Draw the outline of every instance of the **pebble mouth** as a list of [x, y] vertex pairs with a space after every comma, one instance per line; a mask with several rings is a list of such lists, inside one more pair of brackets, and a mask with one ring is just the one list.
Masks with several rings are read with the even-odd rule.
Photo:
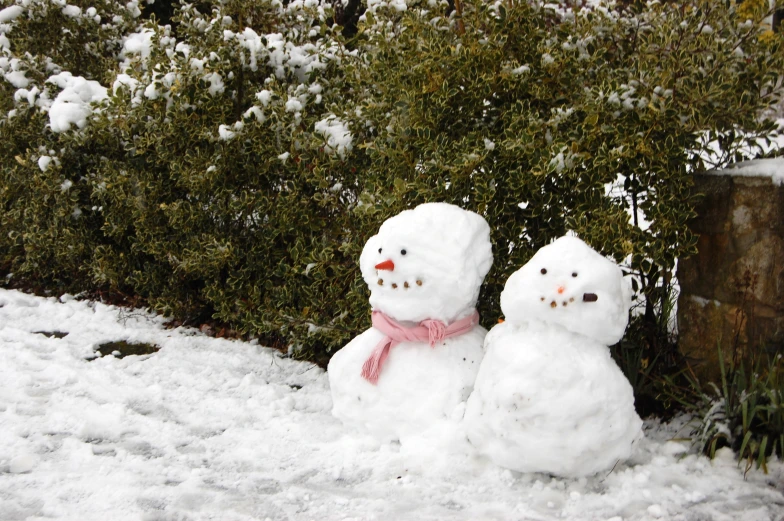
[[[403, 289], [408, 289], [412, 287], [412, 284], [407, 281], [403, 281]], [[423, 286], [423, 282], [421, 279], [417, 279], [415, 282], [416, 285], [420, 287]], [[381, 277], [377, 281], [378, 286], [384, 286], [384, 281]], [[398, 289], [399, 286], [398, 283], [391, 283], [390, 285], [392, 289]]]
[[[592, 302], [596, 301], [596, 294], [584, 294], [583, 300], [587, 302]], [[561, 302], [561, 306], [566, 307], [571, 303], [576, 302], [573, 296], [568, 299]], [[559, 304], [556, 300], [552, 300], [548, 305], [552, 308], [557, 308]], [[544, 296], [540, 297], [540, 301], [546, 302], [546, 298]]]

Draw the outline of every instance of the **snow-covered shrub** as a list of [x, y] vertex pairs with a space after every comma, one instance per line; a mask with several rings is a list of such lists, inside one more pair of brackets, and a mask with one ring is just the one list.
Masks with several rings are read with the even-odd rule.
[[694, 206], [690, 175], [707, 167], [716, 147], [727, 153], [723, 160], [730, 160], [742, 146], [754, 151], [758, 138], [771, 135], [776, 124], [759, 116], [779, 95], [784, 56], [780, 36], [760, 34], [761, 11], [748, 20], [725, 3], [695, 0], [677, 5], [655, 2], [569, 10], [552, 3], [467, 1], [460, 11], [447, 9], [445, 1], [424, 2], [373, 2], [366, 15], [367, 50], [357, 71], [363, 93], [354, 127], [365, 131], [355, 139], [370, 155], [369, 184], [361, 200], [384, 217], [423, 201], [442, 200], [482, 213], [492, 226], [497, 261], [487, 278], [481, 304], [489, 325], [498, 317], [498, 294], [508, 276], [550, 240], [572, 230], [597, 249], [627, 263], [646, 304], [646, 317], [652, 321], [667, 296], [661, 289], [677, 258], [691, 254], [697, 241], [686, 225]]
[[352, 149], [352, 128], [335, 115], [335, 107], [347, 94], [341, 66], [347, 52], [333, 39], [324, 8], [316, 1], [293, 2], [285, 6], [275, 0], [237, 0], [214, 4], [208, 13], [187, 5], [179, 14], [176, 37], [170, 30], [150, 25], [125, 39], [120, 70], [109, 86], [109, 102], [88, 130], [99, 160], [91, 182], [93, 204], [98, 207], [107, 241], [96, 248], [90, 267], [93, 281], [123, 292], [142, 295], [158, 310], [197, 320], [217, 318], [244, 332], [280, 335], [291, 345], [338, 345], [367, 318], [366, 302], [354, 263], [366, 238], [352, 213], [360, 165], [349, 162]]
[[730, 446], [738, 456], [739, 460], [745, 460], [745, 472], [751, 470], [753, 465], [767, 473], [767, 463], [774, 455], [780, 460], [784, 454], [784, 356], [779, 350], [762, 347], [743, 354], [736, 344], [733, 350], [733, 356], [725, 362], [720, 356], [721, 385], [710, 383], [706, 385], [687, 372], [678, 382], [672, 382], [668, 389], [668, 397], [677, 401], [692, 415], [692, 439], [705, 454], [713, 458], [719, 448]]
[[[38, 0], [5, 1], [0, 19], [0, 270], [31, 281], [68, 283], [83, 289], [102, 288], [145, 297], [155, 308], [197, 321], [213, 317], [249, 333], [280, 334], [286, 345], [302, 347], [302, 354], [318, 354], [340, 346], [368, 324], [367, 295], [356, 265], [361, 246], [384, 218], [424, 201], [448, 201], [483, 214], [491, 224], [497, 260], [481, 296], [480, 308], [488, 326], [498, 317], [498, 295], [509, 274], [524, 263], [535, 249], [571, 228], [600, 251], [628, 260], [653, 319], [663, 300], [660, 282], [678, 257], [690, 253], [696, 241], [685, 226], [693, 208], [689, 174], [703, 168], [719, 147], [726, 156], [770, 133], [774, 125], [757, 117], [779, 95], [776, 87], [784, 62], [779, 36], [759, 32], [758, 13], [699, 0], [673, 6], [654, 3], [576, 11], [525, 2], [463, 2], [454, 10], [445, 0], [369, 1], [353, 39], [345, 47], [328, 0], [224, 0], [181, 5], [173, 28], [142, 21], [137, 2]], [[354, 1], [336, 1], [352, 18], [363, 11]]]
[[113, 71], [124, 33], [134, 26], [138, 8], [135, 2], [119, 3], [103, 0], [92, 2], [80, 1], [20, 0], [16, 2], [5, 2], [0, 10], [0, 143], [0, 260], [0, 266], [20, 276], [33, 277], [46, 284], [59, 283], [83, 285], [82, 276], [101, 225], [84, 212], [91, 206], [85, 178], [89, 171], [89, 151], [83, 150], [80, 137], [63, 131], [85, 127], [95, 108], [93, 104], [105, 97], [105, 90], [99, 83]]

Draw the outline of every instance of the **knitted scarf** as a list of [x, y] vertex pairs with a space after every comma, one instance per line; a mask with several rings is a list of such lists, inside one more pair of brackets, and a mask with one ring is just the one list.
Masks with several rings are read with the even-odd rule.
[[439, 320], [427, 319], [412, 327], [406, 327], [378, 310], [372, 312], [372, 326], [386, 335], [377, 345], [363, 365], [361, 376], [373, 384], [377, 384], [383, 366], [391, 349], [402, 342], [428, 342], [431, 348], [446, 338], [462, 335], [472, 330], [479, 322], [479, 314], [475, 309], [473, 313], [448, 325]]

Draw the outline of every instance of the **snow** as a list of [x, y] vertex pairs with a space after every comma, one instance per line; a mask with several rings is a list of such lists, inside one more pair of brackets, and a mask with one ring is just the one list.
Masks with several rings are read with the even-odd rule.
[[93, 112], [92, 103], [98, 102], [108, 97], [108, 90], [95, 81], [78, 76], [74, 76], [68, 71], [47, 78], [47, 83], [52, 83], [63, 89], [54, 100], [49, 110], [50, 125], [53, 132], [61, 132], [69, 130], [73, 124], [81, 130], [87, 125], [87, 121]]
[[368, 11], [375, 12], [380, 9], [385, 7], [393, 9], [398, 12], [402, 12], [406, 11], [408, 7], [406, 0], [368, 0], [367, 5]]
[[82, 15], [82, 11], [80, 7], [73, 5], [67, 5], [62, 8], [62, 15], [73, 18], [77, 18]]
[[460, 458], [470, 451], [465, 441], [461, 423], [466, 400], [475, 381], [482, 357], [482, 343], [487, 331], [478, 325], [466, 334], [446, 339], [432, 347], [426, 342], [401, 342], [392, 349], [375, 385], [362, 378], [362, 366], [386, 335], [373, 327], [359, 335], [332, 357], [328, 368], [334, 406], [333, 414], [342, 421], [351, 432], [366, 433], [383, 442], [398, 440], [404, 450], [424, 451], [447, 458]]
[[132, 33], [127, 36], [123, 37], [123, 46], [121, 52], [121, 57], [126, 58], [134, 56], [139, 56], [142, 61], [147, 61], [151, 55], [153, 43], [154, 31], [148, 29], [144, 29], [136, 33]]
[[220, 74], [216, 72], [212, 72], [214, 73], [206, 74], [203, 78], [204, 80], [210, 83], [210, 85], [208, 88], [210, 95], [215, 96], [224, 92], [225, 88], [224, 83]]
[[740, 162], [732, 165], [725, 169], [709, 171], [708, 174], [715, 175], [721, 175], [751, 177], [765, 177], [770, 178], [772, 183], [776, 186], [782, 186], [784, 183], [784, 157], [776, 157], [778, 158], [760, 159]]
[[53, 159], [51, 156], [43, 155], [41, 156], [40, 156], [38, 160], [38, 164], [39, 168], [42, 172], [47, 170]]
[[271, 91], [267, 90], [262, 90], [256, 94], [256, 98], [262, 103], [265, 108], [269, 105], [272, 95]]
[[[326, 373], [309, 363], [290, 361], [272, 350], [243, 342], [205, 337], [194, 329], [164, 329], [163, 320], [140, 310], [127, 310], [71, 298], [46, 299], [0, 289], [0, 486], [0, 520], [48, 518], [93, 521], [109, 519], [254, 521], [259, 520], [444, 520], [578, 519], [589, 521], [652, 519], [652, 510], [666, 520], [779, 520], [784, 514], [784, 464], [771, 461], [768, 475], [752, 470], [744, 481], [743, 470], [724, 448], [714, 461], [688, 452], [684, 443], [668, 440], [689, 434], [681, 419], [669, 425], [651, 422], [632, 462], [600, 476], [573, 480], [505, 471], [477, 457], [434, 462], [434, 456], [356, 435], [333, 418]], [[157, 343], [162, 350], [151, 356], [105, 357], [88, 361], [98, 343], [121, 340]], [[64, 338], [46, 337], [40, 331], [69, 333]]]
[[[347, 153], [353, 149], [353, 137], [348, 128], [347, 124], [342, 121], [332, 114], [330, 116], [315, 123], [314, 127], [315, 131], [323, 136], [326, 140], [325, 150], [329, 153], [336, 152], [341, 159], [345, 159]], [[288, 109], [288, 101], [287, 103], [287, 111]]]
[[117, 76], [112, 86], [112, 92], [115, 96], [118, 90], [124, 87], [127, 87], [132, 95], [134, 94], [139, 84], [139, 81], [127, 74], [121, 73], [117, 75]]
[[6, 72], [4, 76], [7, 81], [17, 89], [25, 89], [29, 86], [30, 82], [26, 77], [25, 71], [15, 70], [10, 72]]
[[258, 71], [258, 62], [257, 64], [258, 57], [265, 49], [264, 45], [260, 36], [250, 28], [246, 28], [243, 32], [237, 35], [240, 46], [248, 50], [250, 55], [249, 68], [253, 71]]
[[303, 107], [302, 102], [296, 98], [289, 98], [285, 105], [285, 110], [288, 112], [298, 112], [302, 111]]
[[232, 131], [230, 126], [223, 124], [219, 126], [219, 139], [222, 140], [227, 141], [232, 139], [236, 136], [236, 132]]
[[12, 5], [1, 10], [0, 11], [0, 23], [7, 23], [14, 20], [18, 17], [24, 12], [24, 8], [19, 5]]
[[487, 353], [480, 368], [474, 390], [468, 401], [465, 418], [469, 439], [479, 452], [485, 454], [500, 466], [521, 472], [545, 472], [564, 477], [580, 477], [609, 471], [618, 462], [627, 460], [641, 437], [642, 422], [635, 413], [632, 387], [613, 360], [607, 347], [584, 337], [540, 321], [532, 321], [521, 326], [505, 323], [495, 326], [488, 335], [485, 344]]
[[14, 94], [14, 100], [18, 102], [24, 100], [26, 100], [31, 106], [35, 105], [36, 97], [41, 93], [37, 86], [33, 86], [33, 88], [29, 90], [25, 89], [18, 89]]

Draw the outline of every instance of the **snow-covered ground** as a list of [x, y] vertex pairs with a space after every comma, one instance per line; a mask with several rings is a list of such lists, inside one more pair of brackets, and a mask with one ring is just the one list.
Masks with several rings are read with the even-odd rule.
[[[566, 480], [502, 470], [476, 457], [444, 456], [412, 447], [377, 443], [350, 432], [330, 415], [331, 401], [326, 374], [316, 366], [286, 359], [270, 349], [247, 343], [210, 338], [188, 328], [165, 329], [161, 317], [68, 298], [45, 299], [0, 289], [0, 520], [34, 519], [182, 521], [187, 520], [452, 520], [639, 520], [648, 519], [781, 521], [784, 516], [784, 463], [772, 462], [769, 475], [751, 470], [746, 479], [729, 451], [722, 451], [714, 461], [687, 452], [688, 443], [667, 440], [689, 434], [680, 422], [671, 425], [647, 424], [646, 438], [632, 462], [590, 479]], [[151, 342], [163, 347], [155, 355], [90, 359], [99, 343], [118, 340]], [[39, 333], [56, 331], [69, 334], [60, 339]]]

